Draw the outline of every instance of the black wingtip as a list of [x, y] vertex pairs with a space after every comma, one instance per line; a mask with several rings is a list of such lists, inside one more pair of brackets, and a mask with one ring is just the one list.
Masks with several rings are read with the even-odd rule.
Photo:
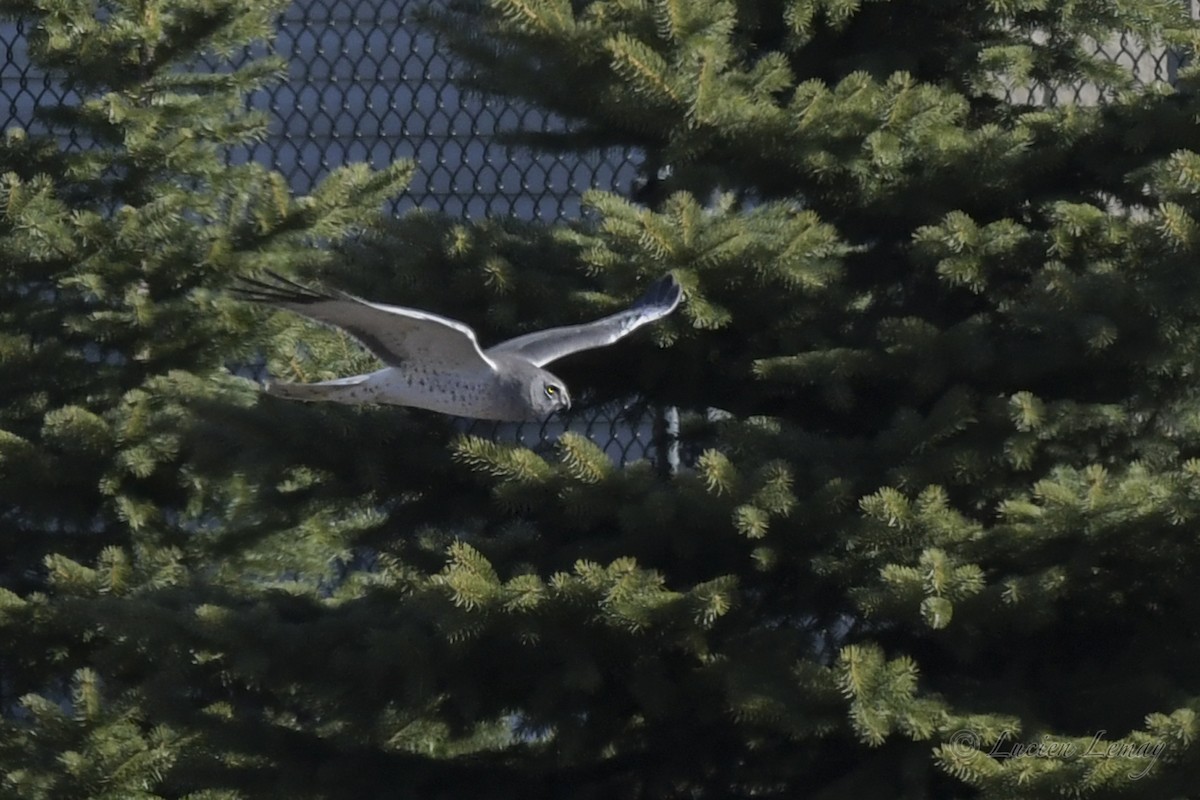
[[661, 309], [664, 313], [668, 313], [676, 308], [682, 297], [682, 287], [672, 273], [668, 273], [651, 284], [634, 304], [633, 308], [650, 308]]
[[296, 282], [270, 270], [264, 270], [265, 275], [271, 280], [267, 281], [247, 276], [238, 276], [236, 284], [229, 290], [240, 299], [252, 302], [271, 304], [307, 304], [330, 299], [328, 295]]

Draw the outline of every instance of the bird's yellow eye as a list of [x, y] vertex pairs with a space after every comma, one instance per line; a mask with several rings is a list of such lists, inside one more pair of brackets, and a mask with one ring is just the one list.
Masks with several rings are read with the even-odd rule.
[[548, 398], [552, 398], [556, 397], [558, 393], [558, 389], [555, 385], [547, 384], [544, 389], [545, 394]]

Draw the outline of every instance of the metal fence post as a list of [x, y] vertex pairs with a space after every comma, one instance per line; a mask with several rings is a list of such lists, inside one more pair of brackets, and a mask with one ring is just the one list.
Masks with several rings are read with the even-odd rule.
[[656, 461], [660, 472], [665, 478], [674, 475], [678, 472], [680, 464], [680, 438], [679, 415], [678, 406], [661, 406], [657, 409], [654, 424], [654, 441], [656, 452]]

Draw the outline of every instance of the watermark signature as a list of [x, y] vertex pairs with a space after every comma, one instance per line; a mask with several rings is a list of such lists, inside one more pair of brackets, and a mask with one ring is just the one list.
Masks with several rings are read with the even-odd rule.
[[1100, 759], [1129, 759], [1141, 762], [1127, 775], [1132, 781], [1146, 776], [1164, 752], [1166, 745], [1164, 741], [1150, 741], [1137, 744], [1124, 741], [1110, 741], [1106, 730], [1097, 731], [1088, 742], [1055, 740], [1047, 736], [1028, 742], [1020, 741], [1014, 731], [1004, 729], [989, 750], [985, 748], [983, 739], [978, 732], [970, 729], [960, 729], [950, 736], [947, 744], [955, 753], [964, 755], [974, 752], [982, 752], [999, 760], [1026, 758], [1040, 758], [1069, 760], [1085, 758]]

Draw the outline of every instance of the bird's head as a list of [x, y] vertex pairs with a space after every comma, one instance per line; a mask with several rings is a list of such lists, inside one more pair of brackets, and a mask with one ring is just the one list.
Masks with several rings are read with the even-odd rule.
[[529, 404], [535, 415], [540, 418], [555, 412], [569, 409], [571, 404], [570, 396], [563, 381], [546, 370], [538, 369], [528, 384], [529, 398]]

